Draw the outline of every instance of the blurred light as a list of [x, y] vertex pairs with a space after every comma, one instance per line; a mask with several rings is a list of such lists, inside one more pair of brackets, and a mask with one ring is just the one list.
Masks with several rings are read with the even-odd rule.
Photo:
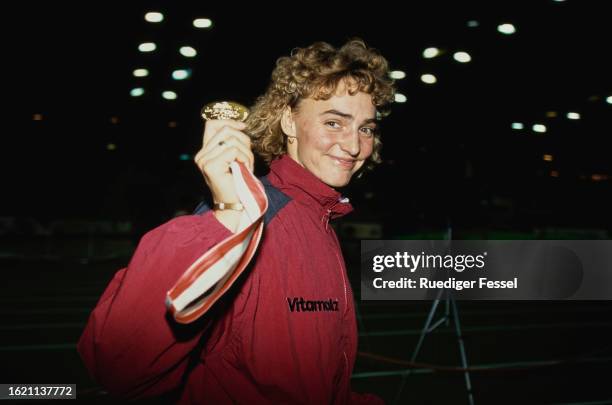
[[117, 146], [113, 143], [109, 143], [108, 145], [107, 143], [106, 149], [110, 151], [116, 150]]
[[454, 53], [453, 58], [457, 61], [461, 63], [466, 63], [471, 61], [471, 56], [466, 52], [460, 51]]
[[197, 28], [208, 28], [212, 26], [212, 22], [210, 19], [204, 18], [198, 18], [193, 21], [193, 26]]
[[177, 122], [175, 121], [172, 121], [168, 122], [168, 127], [171, 128], [176, 128], [177, 126]]
[[147, 22], [156, 23], [163, 21], [164, 17], [162, 13], [158, 12], [147, 12], [145, 15], [145, 19]]
[[133, 75], [136, 77], [144, 77], [148, 76], [149, 72], [147, 69], [141, 68], [140, 69], [136, 69], [133, 71]]
[[593, 174], [592, 173], [591, 180], [596, 181], [600, 181], [607, 180], [608, 178], [608, 176], [604, 174]]
[[143, 88], [139, 87], [138, 88], [134, 88], [130, 91], [130, 95], [133, 97], [138, 97], [143, 95], [145, 91], [144, 90]]
[[479, 22], [475, 20], [471, 20], [467, 22], [467, 26], [471, 28], [474, 28], [479, 26]]
[[543, 156], [543, 160], [548, 162], [553, 161], [553, 156], [550, 154], [544, 154]]
[[432, 74], [422, 74], [420, 78], [422, 82], [429, 84], [433, 84], [437, 82], [437, 78]]
[[556, 118], [558, 115], [559, 114], [555, 111], [547, 111], [546, 113], [546, 117], [549, 118]]
[[191, 159], [189, 158], [191, 158], [189, 154], [181, 154], [179, 157], [180, 160], [183, 161], [187, 161]]
[[119, 122], [119, 121], [118, 117], [114, 116], [110, 118], [111, 125], [112, 124], [118, 124]]
[[567, 114], [567, 118], [573, 120], [579, 120], [581, 117], [579, 113], [573, 112], [568, 112]]
[[514, 25], [509, 23], [506, 23], [498, 25], [497, 29], [500, 33], [508, 35], [514, 34], [516, 31], [516, 29]]
[[404, 103], [407, 101], [407, 97], [404, 95], [400, 93], [395, 93], [395, 96], [394, 101], [398, 103]]
[[553, 170], [550, 172], [550, 176], [553, 177], [558, 178], [559, 176], [559, 172], [557, 170]]
[[405, 72], [397, 70], [395, 71], [391, 71], [389, 74], [390, 78], [395, 79], [402, 79], [406, 77], [406, 76]]
[[438, 48], [434, 47], [429, 47], [424, 50], [422, 54], [424, 58], [433, 58], [439, 55], [440, 52]]
[[524, 127], [523, 123], [518, 122], [514, 122], [513, 124], [512, 122], [512, 129], [518, 130], [522, 130]]
[[532, 128], [534, 132], [543, 133], [545, 133], [547, 129], [545, 125], [541, 124], [534, 124]]
[[606, 99], [606, 101], [608, 104], [612, 104], [612, 96], [608, 96]]
[[552, 0], [555, 2], [563, 2], [566, 0]]
[[186, 57], [194, 57], [197, 55], [197, 51], [192, 47], [188, 46], [182, 46], [179, 51], [181, 54], [182, 55]]
[[141, 43], [138, 47], [139, 51], [142, 52], [151, 52], [155, 50], [156, 48], [156, 44], [152, 42], [148, 42], [144, 43]]
[[34, 114], [33, 115], [33, 120], [36, 121], [42, 121], [43, 119], [43, 118], [42, 114], [38, 113]]
[[167, 100], [174, 100], [177, 98], [177, 94], [173, 91], [166, 91], [162, 92], [162, 97]]
[[175, 80], [183, 80], [189, 78], [191, 75], [191, 70], [189, 69], [177, 69], [172, 72], [172, 78]]

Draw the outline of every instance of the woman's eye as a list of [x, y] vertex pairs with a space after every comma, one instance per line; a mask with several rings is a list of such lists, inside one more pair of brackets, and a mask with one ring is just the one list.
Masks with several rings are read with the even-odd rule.
[[339, 122], [335, 121], [329, 121], [324, 124], [330, 127], [335, 129], [339, 129], [341, 126]]
[[375, 128], [367, 127], [365, 127], [361, 129], [364, 135], [368, 136], [369, 137], [374, 136], [375, 132]]

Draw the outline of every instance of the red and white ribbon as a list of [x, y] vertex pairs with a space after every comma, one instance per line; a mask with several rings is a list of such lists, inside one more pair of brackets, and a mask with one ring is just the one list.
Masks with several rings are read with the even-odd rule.
[[166, 299], [166, 306], [178, 323], [191, 323], [200, 317], [230, 288], [247, 266], [255, 253], [263, 231], [263, 217], [268, 207], [268, 202], [262, 183], [241, 163], [234, 162], [230, 165], [238, 196], [245, 209], [242, 214], [237, 232], [219, 243], [198, 258], [185, 272], [168, 292]]

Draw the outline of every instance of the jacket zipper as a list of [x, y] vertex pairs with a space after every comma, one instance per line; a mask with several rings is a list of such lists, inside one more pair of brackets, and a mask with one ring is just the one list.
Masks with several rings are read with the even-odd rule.
[[[348, 305], [347, 290], [345, 274], [344, 268], [341, 260], [338, 254], [340, 247], [337, 242], [336, 238], [333, 238], [334, 251], [339, 267], [343, 283], [344, 295], [345, 307], [344, 305], [343, 319], [346, 314], [348, 310]], [[325, 225], [325, 230], [329, 233], [328, 227], [332, 211], [332, 210], [337, 204], [346, 202], [349, 200], [345, 198], [339, 198], [329, 209], [328, 207], [327, 212], [324, 217]]]
[[[344, 292], [344, 299], [345, 303], [343, 315], [343, 322], [345, 322], [345, 318], [348, 311], [348, 295], [345, 274], [344, 267], [340, 258], [338, 254], [340, 247], [337, 238], [333, 237], [334, 252], [339, 266], [339, 270], [341, 274], [343, 284]], [[327, 212], [324, 217], [325, 225], [325, 229], [329, 234], [328, 227], [333, 207], [334, 207], [339, 203], [347, 202], [349, 199], [340, 199], [329, 208], [328, 207]], [[345, 363], [345, 372], [347, 381], [350, 381], [350, 373], [347, 354], [346, 355], [346, 350], [343, 350], [343, 355]]]
[[[346, 281], [344, 273], [344, 269], [342, 265], [342, 261], [338, 255], [338, 251], [340, 248], [338, 244], [335, 239], [331, 242], [333, 243], [334, 251], [336, 258], [339, 270], [341, 274], [343, 285], [344, 293], [345, 309], [342, 315], [346, 315], [348, 308], [347, 290]], [[328, 214], [324, 216], [325, 224], [325, 230], [329, 233], [328, 229], [329, 217], [331, 210], [328, 210]]]
[[[343, 351], [344, 358], [345, 364], [345, 368], [346, 372], [347, 382], [349, 385], [350, 387], [350, 374], [348, 358], [346, 352], [347, 351]], [[350, 393], [349, 394], [350, 396]]]
[[344, 273], [344, 269], [343, 269], [341, 261], [338, 255], [337, 250], [335, 253], [339, 266], [342, 278], [344, 290], [345, 309], [342, 315], [346, 315], [348, 309], [347, 290], [346, 281]]

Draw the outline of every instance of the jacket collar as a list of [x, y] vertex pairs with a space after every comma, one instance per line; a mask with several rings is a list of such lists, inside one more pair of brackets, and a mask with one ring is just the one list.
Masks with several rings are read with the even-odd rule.
[[310, 172], [292, 159], [289, 155], [285, 154], [273, 161], [270, 166], [270, 173], [268, 177], [273, 184], [283, 192], [289, 196], [305, 204], [314, 208], [329, 220], [338, 217], [345, 215], [353, 210], [352, 205], [348, 202], [348, 198], [344, 198], [340, 193], [323, 182]]

